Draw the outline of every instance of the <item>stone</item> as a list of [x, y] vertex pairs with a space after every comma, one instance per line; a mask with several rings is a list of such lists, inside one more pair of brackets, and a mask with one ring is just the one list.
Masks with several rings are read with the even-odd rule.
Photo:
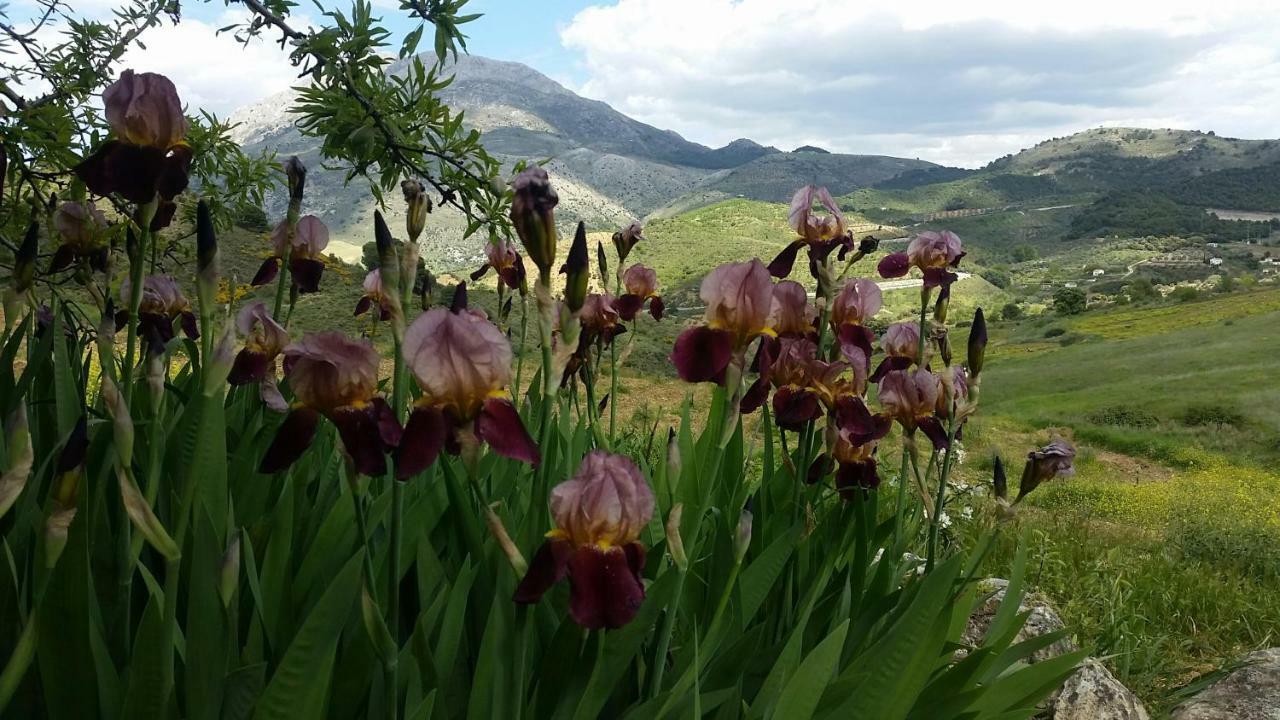
[[[1127, 688], [1096, 658], [1085, 658], [1079, 668], [1046, 703], [1044, 716], [1052, 720], [1148, 720], [1149, 716], [1141, 701]], [[1007, 592], [1008, 581], [1000, 578], [990, 578], [980, 581], [979, 588], [986, 596], [970, 617], [963, 634], [965, 644], [977, 646], [981, 642]], [[1031, 613], [1015, 639], [1015, 643], [1063, 629], [1065, 625], [1047, 599], [1035, 593], [1025, 593], [1018, 611]], [[1027, 659], [1031, 664], [1079, 649], [1071, 637], [1065, 637], [1035, 652]]]
[[1148, 720], [1149, 716], [1142, 702], [1127, 688], [1097, 659], [1091, 657], [1085, 659], [1078, 670], [1063, 685], [1052, 700], [1051, 707], [1053, 720]]
[[1239, 661], [1242, 665], [1210, 685], [1198, 694], [1174, 708], [1170, 715], [1170, 720], [1280, 720], [1280, 648], [1270, 648], [1245, 655]]
[[[962, 638], [966, 644], [975, 646], [980, 644], [1005, 596], [1009, 581], [1001, 578], [991, 578], [980, 581], [979, 590], [988, 595], [970, 617]], [[1043, 597], [1025, 593], [1018, 611], [1031, 613], [1015, 639], [1015, 643], [1052, 632], [1062, 630], [1065, 626], [1060, 617]], [[1077, 646], [1068, 636], [1030, 655], [1029, 661], [1034, 663], [1076, 650]]]

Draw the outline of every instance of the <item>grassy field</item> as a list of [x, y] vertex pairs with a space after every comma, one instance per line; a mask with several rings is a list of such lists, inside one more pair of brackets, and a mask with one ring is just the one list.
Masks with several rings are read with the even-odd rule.
[[[1198, 676], [1220, 668], [1245, 651], [1273, 645], [1280, 634], [1280, 599], [1273, 591], [1280, 574], [1280, 391], [1274, 380], [1275, 359], [1280, 352], [1280, 291], [1263, 291], [1174, 306], [1091, 313], [1061, 323], [1086, 338], [1072, 345], [1007, 343], [990, 360], [983, 384], [983, 413], [965, 432], [969, 460], [962, 477], [974, 484], [989, 482], [992, 453], [1000, 452], [1016, 477], [1022, 453], [1059, 433], [1073, 437], [1080, 449], [1076, 477], [1050, 484], [1033, 494], [1014, 524], [1003, 528], [986, 571], [998, 575], [1006, 572], [1020, 534], [1031, 543], [1032, 582], [1052, 599], [1076, 634], [1158, 713], [1176, 702], [1175, 690]], [[959, 531], [969, 541], [994, 529], [992, 516], [982, 514]], [[1016, 336], [1017, 328], [996, 327], [997, 337]]]

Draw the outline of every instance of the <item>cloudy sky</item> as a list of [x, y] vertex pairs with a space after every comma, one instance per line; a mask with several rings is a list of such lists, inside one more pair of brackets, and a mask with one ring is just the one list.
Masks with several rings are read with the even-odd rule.
[[[872, 2], [857, 0], [474, 0], [467, 8], [487, 15], [469, 26], [473, 53], [528, 63], [581, 94], [607, 102], [633, 117], [712, 146], [743, 136], [784, 149], [812, 143], [837, 151], [892, 154], [972, 167], [1051, 137], [1105, 124], [1211, 130], [1236, 137], [1280, 137], [1280, 4], [1273, 0], [903, 0]], [[188, 103], [223, 113], [288, 86], [294, 77], [273, 44], [242, 47], [212, 31], [237, 17], [219, 3], [188, 4], [183, 24], [151, 32], [146, 50], [136, 50], [126, 59], [131, 66], [165, 72], [177, 80]], [[393, 0], [377, 0], [393, 30], [402, 31]], [[110, 0], [76, 0], [77, 6], [107, 8]], [[10, 17], [21, 16], [20, 3], [10, 6]]]

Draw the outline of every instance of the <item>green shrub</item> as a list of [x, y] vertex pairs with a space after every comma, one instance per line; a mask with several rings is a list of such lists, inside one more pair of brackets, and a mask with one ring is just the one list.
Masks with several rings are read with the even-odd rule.
[[1077, 333], [1070, 333], [1061, 336], [1058, 341], [1061, 346], [1069, 346], [1085, 340], [1085, 336]]
[[1053, 305], [1055, 312], [1061, 315], [1075, 315], [1084, 312], [1087, 306], [1087, 297], [1083, 291], [1077, 288], [1063, 287], [1056, 290], [1053, 295]]
[[1190, 427], [1227, 426], [1235, 428], [1242, 428], [1248, 421], [1240, 411], [1222, 404], [1210, 403], [1198, 403], [1184, 408], [1179, 417], [1181, 423]]
[[1130, 427], [1153, 427], [1159, 423], [1159, 419], [1154, 415], [1142, 409], [1124, 405], [1118, 405], [1100, 409], [1091, 413], [1086, 416], [1089, 421], [1095, 424]]
[[1053, 338], [1063, 336], [1067, 332], [1065, 328], [1058, 326], [1047, 328], [1043, 335], [1046, 338]]

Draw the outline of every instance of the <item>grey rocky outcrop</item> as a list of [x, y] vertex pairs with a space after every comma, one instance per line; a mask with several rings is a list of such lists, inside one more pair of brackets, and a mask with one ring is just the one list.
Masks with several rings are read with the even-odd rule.
[[1240, 659], [1240, 666], [1227, 674], [1190, 699], [1174, 708], [1170, 715], [1171, 720], [1280, 720], [1280, 647], [1249, 653]]
[[[1149, 716], [1141, 701], [1111, 674], [1109, 670], [1095, 658], [1086, 658], [1079, 668], [1046, 703], [1046, 716], [1055, 720], [1148, 720]], [[963, 641], [970, 645], [979, 645], [1004, 598], [1008, 583], [1006, 579], [992, 578], [980, 582], [980, 589], [988, 595], [971, 616], [964, 632]], [[1033, 593], [1023, 596], [1019, 611], [1030, 613], [1015, 642], [1057, 631], [1065, 627], [1060, 617], [1046, 599]], [[1035, 652], [1028, 659], [1030, 663], [1038, 662], [1078, 649], [1076, 645], [1068, 636]]]

